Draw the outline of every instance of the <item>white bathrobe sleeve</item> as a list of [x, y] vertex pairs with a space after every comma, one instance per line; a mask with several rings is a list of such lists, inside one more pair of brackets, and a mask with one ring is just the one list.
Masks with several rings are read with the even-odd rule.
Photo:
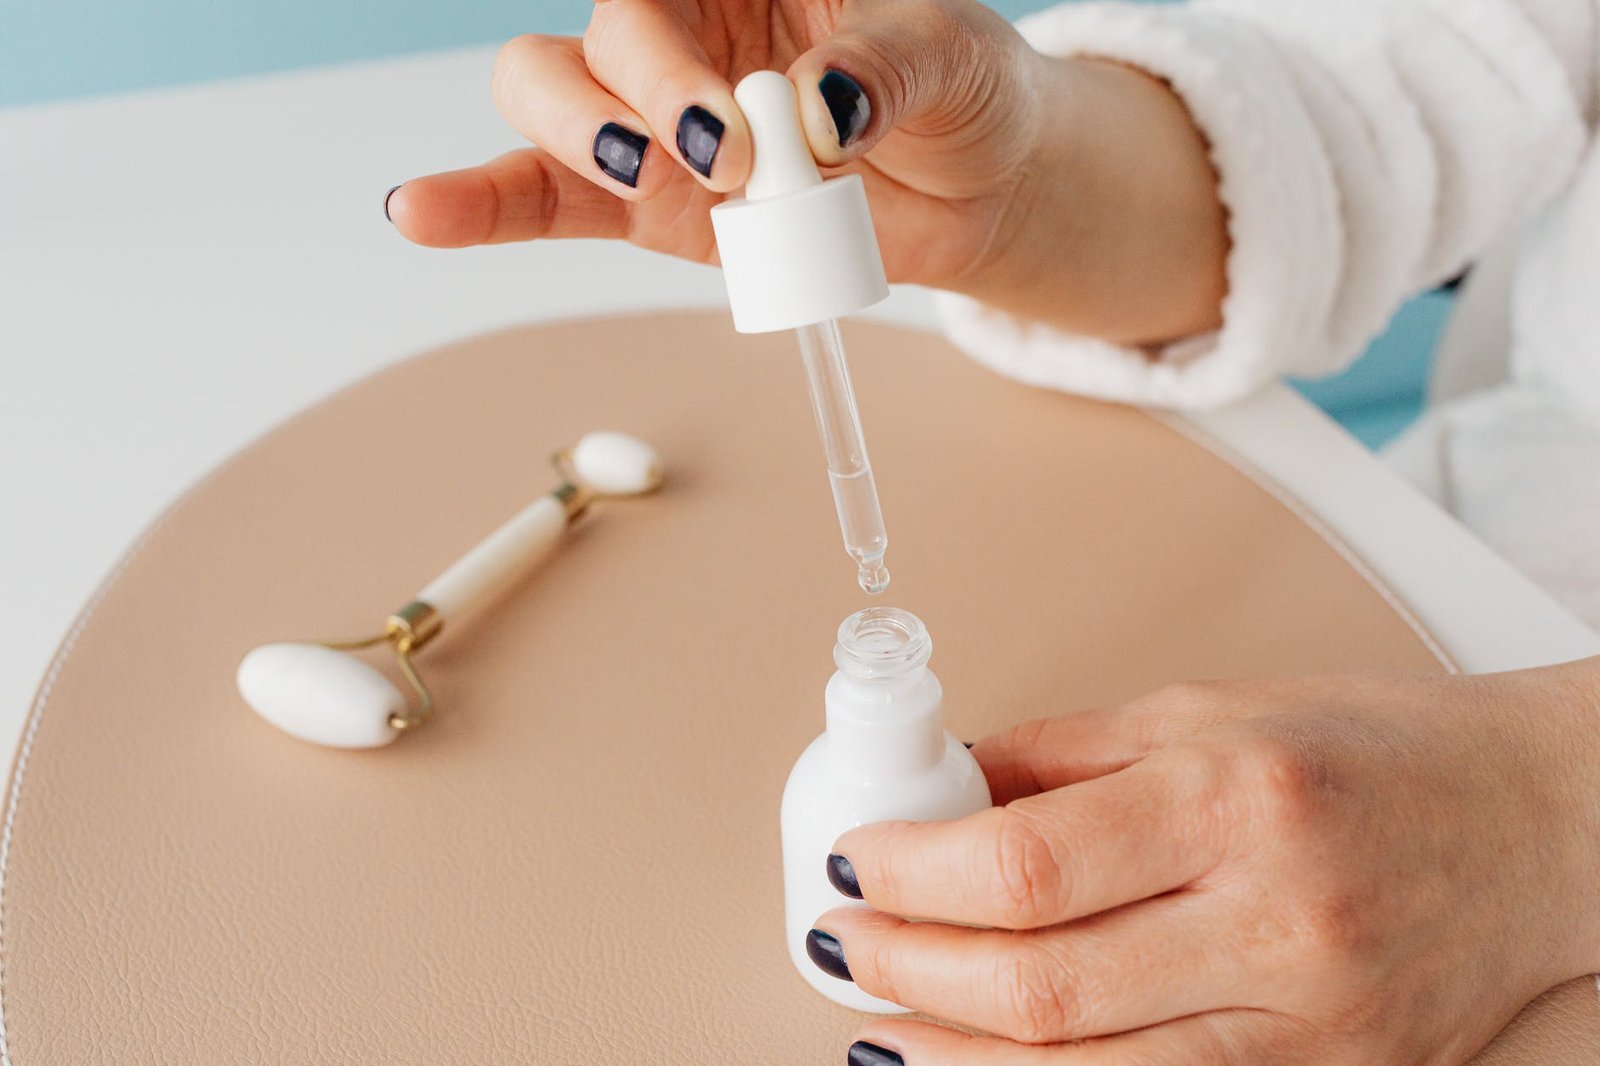
[[1282, 374], [1321, 375], [1341, 369], [1377, 334], [1405, 298], [1454, 275], [1495, 240], [1526, 220], [1568, 182], [1590, 134], [1600, 0], [1194, 0], [1188, 4], [1068, 3], [1020, 21], [1023, 36], [1046, 55], [1103, 57], [1138, 66], [1171, 84], [1209, 141], [1231, 238], [1222, 328], [1168, 345], [1156, 357], [1012, 316], [962, 296], [941, 294], [941, 315], [951, 338], [976, 359], [1011, 377], [1100, 398], [1160, 406], [1207, 407], [1230, 402]]

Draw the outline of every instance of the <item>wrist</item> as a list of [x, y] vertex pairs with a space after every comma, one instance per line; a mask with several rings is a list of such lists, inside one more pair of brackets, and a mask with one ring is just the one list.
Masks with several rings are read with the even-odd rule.
[[1053, 58], [1032, 51], [1032, 147], [996, 236], [990, 267], [971, 279], [968, 294], [1015, 314], [1116, 343], [1142, 345], [1177, 339], [1216, 328], [1220, 323], [1228, 243], [1226, 221], [1206, 143], [1180, 99], [1163, 82], [1131, 67], [1099, 59]]
[[[1572, 949], [1569, 975], [1600, 972], [1600, 657], [1526, 671], [1512, 676], [1529, 679], [1541, 697], [1522, 708], [1522, 715], [1538, 715], [1548, 732], [1544, 748], [1554, 791], [1554, 826], [1570, 827], [1570, 833], [1556, 834], [1567, 861], [1556, 864], [1561, 871], [1556, 889], [1563, 906], [1550, 908], [1566, 918], [1567, 928], [1557, 931], [1561, 941]], [[1535, 826], [1531, 831], [1543, 834], [1548, 827]]]

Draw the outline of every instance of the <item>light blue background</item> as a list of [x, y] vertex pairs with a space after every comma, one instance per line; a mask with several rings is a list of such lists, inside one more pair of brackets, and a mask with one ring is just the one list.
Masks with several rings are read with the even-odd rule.
[[[580, 32], [592, 0], [482, 0], [472, 3], [425, 0], [0, 0], [0, 106], [29, 104], [503, 40], [520, 32]], [[1381, 444], [1403, 428], [1420, 409], [1433, 341], [1450, 305], [1449, 297], [1433, 294], [1408, 304], [1391, 328], [1349, 373], [1301, 388], [1370, 445]], [[990, 0], [991, 6], [1012, 18], [1048, 5], [1051, 0]]]
[[[0, 0], [0, 105], [37, 102], [473, 44], [496, 43], [522, 32], [581, 33], [593, 0], [147, 0]], [[1047, 6], [1050, 0], [994, 0], [990, 5], [1011, 18]]]

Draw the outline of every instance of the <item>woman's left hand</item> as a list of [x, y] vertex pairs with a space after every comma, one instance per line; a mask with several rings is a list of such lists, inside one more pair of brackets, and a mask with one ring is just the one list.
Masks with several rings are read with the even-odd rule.
[[852, 978], [869, 993], [994, 1036], [980, 1037], [908, 1019], [873, 1022], [860, 1039], [892, 1054], [856, 1049], [851, 1062], [939, 1066], [1123, 1064], [1462, 1064], [1485, 1045], [1522, 1007], [1548, 988], [1600, 966], [1600, 660], [1484, 677], [1361, 677], [1179, 685], [1112, 711], [1091, 711], [1033, 723], [976, 745], [999, 807], [954, 823], [884, 823], [852, 831], [837, 842], [871, 908], [829, 911], [817, 928], [838, 940]]

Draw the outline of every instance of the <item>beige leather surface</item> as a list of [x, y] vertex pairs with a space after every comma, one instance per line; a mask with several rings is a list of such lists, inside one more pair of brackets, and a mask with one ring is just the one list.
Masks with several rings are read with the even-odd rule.
[[[737, 338], [721, 314], [567, 324], [508, 332], [437, 352], [374, 378], [294, 420], [206, 481], [153, 531], [80, 624], [45, 688], [14, 783], [0, 919], [5, 1046], [11, 1063], [539, 1063], [544, 1064], [837, 1063], [858, 1018], [817, 998], [791, 970], [783, 948], [777, 820], [779, 794], [791, 761], [818, 730], [834, 628], [862, 600], [840, 548], [797, 357], [787, 336]], [[1170, 679], [1354, 668], [1441, 670], [1417, 636], [1336, 553], [1254, 483], [1148, 417], [1014, 385], [974, 367], [933, 336], [857, 324], [846, 329], [892, 540], [893, 601], [928, 621], [953, 729], [970, 738], [1026, 717], [1132, 696]], [[421, 655], [443, 707], [432, 726], [384, 751], [353, 753], [314, 748], [275, 732], [243, 707], [231, 685], [236, 660], [256, 642], [367, 631], [476, 539], [552, 484], [545, 455], [590, 428], [624, 428], [658, 444], [670, 469], [659, 497], [601, 507], [526, 587]], [[1592, 1061], [1600, 1015], [1592, 992], [1575, 985], [1521, 1032], [1520, 1063]]]

